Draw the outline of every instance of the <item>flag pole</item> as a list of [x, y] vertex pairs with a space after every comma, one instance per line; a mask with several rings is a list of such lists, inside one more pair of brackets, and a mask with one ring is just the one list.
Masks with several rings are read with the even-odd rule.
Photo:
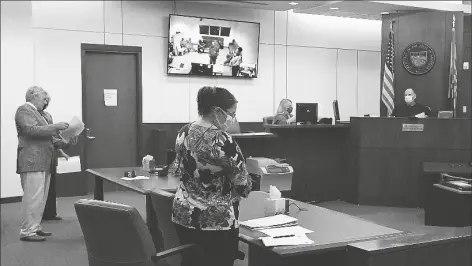
[[[456, 81], [454, 85], [453, 86], [453, 117], [456, 118], [457, 116], [456, 106], [457, 104], [457, 78], [455, 78]], [[453, 14], [452, 26], [453, 40], [452, 40], [454, 43], [454, 53], [458, 52], [455, 49], [455, 45], [456, 47], [455, 40], [455, 14]], [[455, 71], [457, 71], [456, 60], [454, 60], [454, 67]], [[456, 56], [455, 54], [453, 55]]]

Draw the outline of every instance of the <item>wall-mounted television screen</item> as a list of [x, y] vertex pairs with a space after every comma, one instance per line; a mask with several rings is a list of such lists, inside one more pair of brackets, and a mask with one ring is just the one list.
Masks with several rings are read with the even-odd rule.
[[167, 69], [169, 75], [223, 76], [230, 77], [256, 78], [258, 74], [258, 60], [260, 27], [259, 23], [197, 17], [177, 15], [170, 15], [169, 20], [169, 35]]

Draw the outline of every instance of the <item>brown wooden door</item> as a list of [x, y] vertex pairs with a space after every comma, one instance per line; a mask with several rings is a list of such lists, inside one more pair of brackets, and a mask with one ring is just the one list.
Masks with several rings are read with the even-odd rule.
[[[83, 109], [85, 128], [85, 168], [131, 167], [136, 166], [138, 162], [138, 142], [140, 119], [140, 103], [140, 53], [119, 52], [120, 47], [100, 45], [99, 46], [91, 45], [91, 48], [82, 46], [83, 74]], [[117, 90], [117, 106], [106, 106], [104, 99], [105, 89]], [[93, 179], [88, 184], [88, 192], [93, 190]], [[115, 186], [105, 185], [104, 190], [114, 190]], [[101, 49], [92, 49], [97, 47]]]

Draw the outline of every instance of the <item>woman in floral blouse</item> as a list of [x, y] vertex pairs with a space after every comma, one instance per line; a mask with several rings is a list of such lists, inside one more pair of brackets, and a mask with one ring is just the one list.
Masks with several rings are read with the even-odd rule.
[[172, 220], [176, 226], [176, 230], [182, 243], [195, 243], [196, 247], [189, 253], [183, 254], [182, 259], [182, 265], [224, 266], [233, 264], [238, 255], [238, 230], [239, 202], [242, 197], [247, 197], [251, 189], [251, 179], [247, 172], [244, 158], [239, 147], [226, 131], [230, 122], [234, 119], [237, 107], [237, 100], [227, 89], [215, 87], [204, 87], [199, 90], [197, 98], [199, 118], [197, 121], [183, 127], [178, 134], [176, 142], [176, 157], [181, 175], [181, 182], [174, 199]]

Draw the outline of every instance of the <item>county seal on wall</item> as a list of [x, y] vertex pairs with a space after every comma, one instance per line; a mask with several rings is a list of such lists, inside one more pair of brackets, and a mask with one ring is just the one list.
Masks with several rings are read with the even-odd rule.
[[402, 60], [404, 68], [410, 73], [414, 75], [422, 75], [428, 73], [434, 66], [436, 58], [434, 50], [430, 46], [425, 43], [421, 42], [416, 42], [409, 45], [404, 51], [402, 56]]

